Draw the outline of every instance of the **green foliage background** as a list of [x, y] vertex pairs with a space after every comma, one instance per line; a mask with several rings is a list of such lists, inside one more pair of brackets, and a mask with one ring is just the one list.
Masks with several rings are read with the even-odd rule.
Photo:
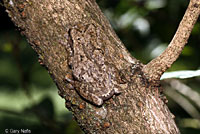
[[[7, 16], [3, 7], [0, 7], [0, 90], [0, 133], [4, 133], [5, 129], [14, 129], [18, 130], [23, 129], [29, 129], [32, 133], [43, 134], [77, 134], [82, 133], [81, 131], [73, 119], [71, 113], [66, 110], [64, 104], [64, 100], [59, 97], [57, 93], [57, 89], [46, 70], [39, 65], [36, 54], [28, 44], [25, 38], [21, 36], [19, 32]], [[148, 63], [149, 61], [157, 56], [165, 49], [172, 38], [185, 11], [188, 1], [182, 0], [114, 0], [110, 1], [106, 0], [97, 0], [97, 1], [104, 13], [108, 18], [113, 27], [122, 41], [126, 46], [133, 56], [140, 60], [144, 63]], [[187, 112], [187, 107], [183, 108], [174, 98], [167, 94], [169, 101], [168, 106], [176, 118], [175, 119], [180, 129], [183, 134], [200, 134], [200, 107], [189, 98], [181, 94], [197, 111], [197, 115], [192, 114]], [[197, 70], [200, 66], [200, 20], [195, 26], [187, 45], [182, 54], [169, 71], [182, 70]], [[178, 81], [186, 85], [199, 95], [200, 93], [200, 77], [192, 78]], [[165, 90], [171, 90], [175, 87], [168, 85], [169, 81], [164, 81], [163, 84], [167, 89]]]

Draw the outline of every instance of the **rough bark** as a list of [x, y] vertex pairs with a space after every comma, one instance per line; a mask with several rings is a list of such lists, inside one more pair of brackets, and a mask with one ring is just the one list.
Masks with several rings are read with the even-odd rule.
[[[66, 106], [73, 114], [75, 118], [84, 132], [90, 134], [100, 133], [103, 134], [154, 134], [176, 134], [180, 133], [174, 121], [173, 116], [168, 109], [166, 105], [160, 97], [160, 91], [161, 89], [159, 81], [153, 82], [148, 79], [148, 71], [143, 72], [143, 65], [133, 57], [129, 53], [113, 31], [109, 23], [102, 13], [94, 0], [8, 0], [4, 0], [4, 4], [10, 17], [15, 24], [20, 29], [22, 34], [26, 36], [28, 41], [39, 56], [39, 62], [46, 67], [53, 79], [59, 89], [59, 93], [66, 101]], [[96, 97], [101, 100], [96, 100], [94, 96]]]

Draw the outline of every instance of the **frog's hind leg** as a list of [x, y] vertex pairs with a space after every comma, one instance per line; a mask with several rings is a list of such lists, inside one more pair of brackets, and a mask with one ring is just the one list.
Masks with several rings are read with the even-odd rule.
[[[75, 90], [76, 88], [76, 90], [80, 95], [81, 96], [85, 99], [94, 104], [98, 106], [101, 106], [103, 103], [103, 99], [101, 98], [97, 95], [89, 91], [93, 90], [91, 88], [93, 87], [89, 87], [91, 85], [85, 84], [80, 84], [82, 85], [76, 86]], [[77, 85], [79, 85], [77, 83], [79, 82], [76, 82]], [[85, 87], [86, 85], [87, 87]]]

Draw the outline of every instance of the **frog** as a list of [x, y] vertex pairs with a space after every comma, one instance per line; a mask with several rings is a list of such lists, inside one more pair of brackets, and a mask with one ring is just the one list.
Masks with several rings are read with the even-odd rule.
[[107, 100], [111, 98], [114, 95], [119, 95], [122, 89], [120, 84], [118, 80], [120, 80], [117, 67], [113, 64], [111, 58], [104, 52], [108, 49], [100, 42], [97, 40], [102, 37], [99, 36], [100, 30], [93, 24], [88, 24], [86, 25], [76, 25], [70, 28], [67, 32], [67, 39], [68, 43], [66, 45], [66, 49], [69, 53], [68, 58], [68, 65], [71, 71], [66, 74], [65, 79], [70, 88], [75, 89], [82, 98], [90, 102], [95, 105], [100, 106]]

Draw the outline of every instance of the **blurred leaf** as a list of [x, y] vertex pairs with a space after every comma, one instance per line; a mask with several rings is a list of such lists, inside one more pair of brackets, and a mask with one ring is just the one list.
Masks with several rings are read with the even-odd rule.
[[51, 78], [50, 77], [50, 76], [45, 68], [42, 68], [37, 62], [34, 67], [33, 65], [33, 69], [31, 71], [35, 73], [31, 73], [31, 80], [32, 84], [33, 84], [40, 87], [46, 88], [50, 87], [54, 84]]
[[155, 9], [161, 8], [165, 6], [166, 4], [166, 0], [147, 0], [145, 4], [145, 5], [147, 8], [152, 10]]
[[184, 70], [182, 71], [178, 71], [170, 72], [166, 72], [162, 75], [161, 80], [165, 79], [174, 78], [184, 79], [189, 78], [200, 76], [200, 70], [192, 71], [188, 70]]
[[192, 31], [192, 34], [194, 34], [198, 35], [200, 32], [200, 23], [196, 23]]
[[162, 43], [158, 44], [156, 47], [154, 44], [154, 47], [150, 54], [150, 56], [152, 59], [158, 56], [166, 49], [167, 45], [168, 44]]
[[13, 48], [12, 44], [8, 42], [4, 44], [3, 43], [2, 51], [7, 52], [11, 52]]
[[187, 56], [188, 56], [192, 55], [194, 51], [192, 47], [190, 46], [185, 46], [185, 47], [182, 52], [182, 55]]
[[53, 119], [54, 117], [55, 111], [54, 113], [54, 108], [53, 103], [51, 99], [52, 98], [46, 97], [44, 98], [43, 99], [39, 104], [35, 105], [30, 109], [33, 109], [35, 111], [38, 116], [46, 119]]
[[179, 122], [181, 127], [188, 127], [193, 128], [200, 129], [200, 120], [196, 119], [186, 118], [185, 119], [181, 119]]
[[120, 16], [120, 17], [117, 21], [118, 27], [121, 28], [125, 28], [131, 25], [132, 24], [134, 20], [137, 20], [135, 19], [139, 17], [139, 16], [138, 12], [135, 12], [135, 8], [133, 8], [127, 11], [127, 12]]
[[178, 93], [174, 90], [172, 89], [168, 89], [170, 90], [165, 90], [165, 94], [167, 95], [175, 102], [179, 105], [192, 117], [198, 119], [200, 119], [200, 114], [196, 107], [189, 101], [188, 100], [187, 98]]
[[9, 58], [1, 58], [0, 61], [0, 87], [8, 87], [13, 89], [17, 89], [15, 88], [19, 87], [20, 79], [19, 73], [16, 67], [16, 65], [13, 61], [8, 59]]
[[175, 79], [169, 79], [164, 81], [167, 83], [174, 89], [186, 97], [194, 102], [199, 108], [200, 110], [200, 94], [196, 91], [190, 87], [179, 80]]

